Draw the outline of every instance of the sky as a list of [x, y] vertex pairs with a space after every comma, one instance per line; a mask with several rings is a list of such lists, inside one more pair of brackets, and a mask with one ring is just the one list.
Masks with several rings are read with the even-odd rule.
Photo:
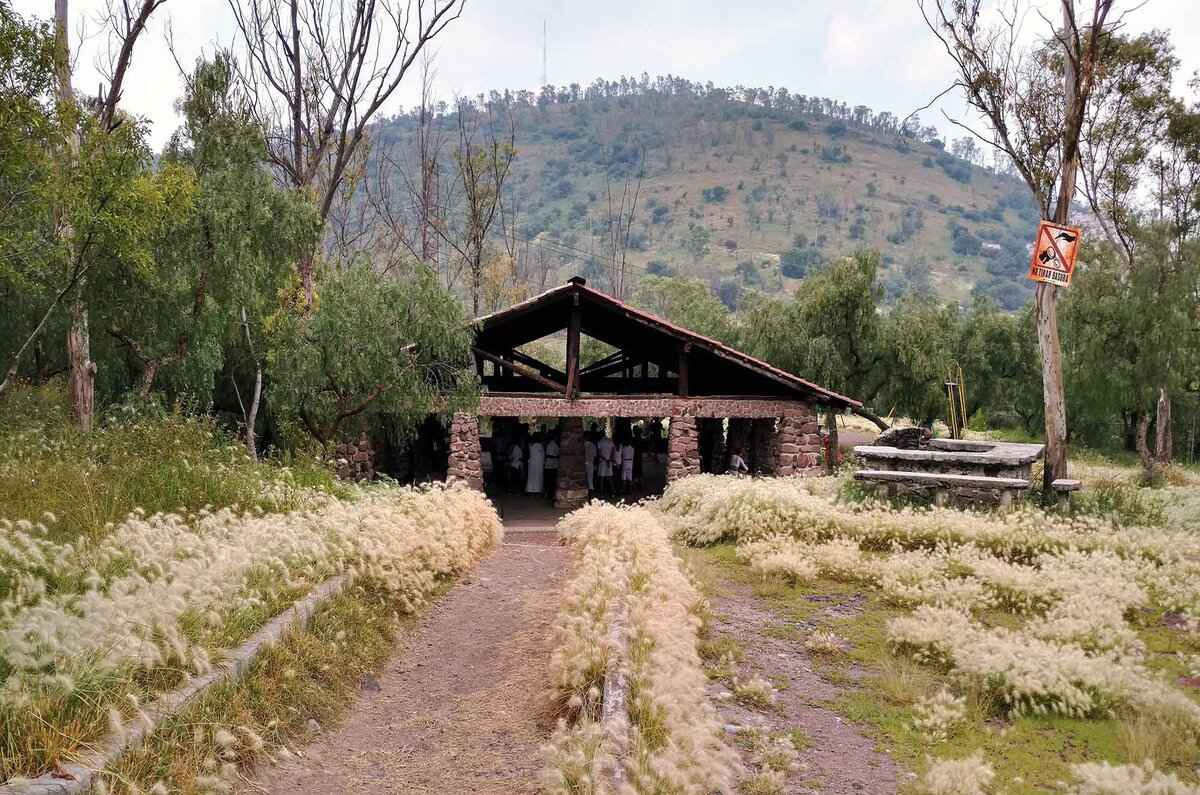
[[[929, 32], [912, 0], [654, 0], [468, 0], [464, 12], [434, 43], [438, 97], [449, 100], [495, 89], [536, 88], [541, 83], [543, 28], [546, 24], [547, 80], [557, 85], [642, 74], [672, 74], [705, 83], [786, 87], [794, 93], [823, 96], [907, 116], [949, 86], [953, 78], [952, 63]], [[165, 38], [169, 25], [180, 62], [189, 67], [201, 54], [233, 41], [234, 27], [227, 0], [167, 0], [138, 44], [121, 107], [150, 121], [152, 143], [159, 149], [179, 123], [174, 107], [183, 83]], [[1169, 29], [1182, 64], [1177, 77], [1177, 94], [1188, 95], [1186, 80], [1200, 68], [1200, 18], [1193, 0], [1137, 0], [1118, 0], [1117, 9], [1130, 9], [1127, 30], [1134, 33], [1154, 28]], [[108, 47], [98, 16], [106, 0], [71, 0], [72, 39], [81, 45], [74, 80], [77, 90], [94, 92], [102, 80], [95, 64]], [[957, 138], [960, 134], [937, 111], [963, 115], [962, 100], [952, 94], [922, 114], [922, 120]], [[416, 104], [419, 79], [412, 71], [385, 111], [391, 113]], [[28, 16], [52, 16], [54, 0], [11, 0], [15, 10]], [[1025, 14], [1024, 30], [1029, 37], [1046, 31], [1046, 24], [1033, 12]], [[1022, 5], [1040, 7], [1053, 14], [1057, 0], [1023, 0]]]

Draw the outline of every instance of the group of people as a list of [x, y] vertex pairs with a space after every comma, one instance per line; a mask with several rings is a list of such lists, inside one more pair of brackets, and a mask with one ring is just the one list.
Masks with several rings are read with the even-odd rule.
[[584, 450], [585, 475], [589, 494], [604, 497], [627, 494], [642, 488], [642, 468], [644, 447], [639, 429], [634, 428], [617, 443], [593, 423], [589, 432], [585, 435]]
[[[530, 433], [524, 425], [514, 425], [498, 429], [491, 439], [483, 440], [481, 456], [485, 479], [509, 493], [542, 496], [553, 501], [557, 487], [560, 452], [560, 435], [557, 429]], [[643, 489], [643, 460], [645, 454], [656, 452], [653, 442], [654, 427], [648, 428], [648, 435], [639, 427], [619, 429], [614, 439], [594, 422], [584, 436], [584, 463], [587, 489], [590, 495], [605, 498], [640, 493]], [[662, 426], [656, 426], [660, 437]]]
[[560, 449], [558, 431], [554, 430], [544, 433], [539, 431], [531, 435], [523, 433], [510, 438], [502, 436], [495, 437], [485, 444], [482, 453], [482, 466], [486, 478], [496, 480], [500, 486], [510, 493], [521, 493], [544, 496], [553, 499], [557, 485]]

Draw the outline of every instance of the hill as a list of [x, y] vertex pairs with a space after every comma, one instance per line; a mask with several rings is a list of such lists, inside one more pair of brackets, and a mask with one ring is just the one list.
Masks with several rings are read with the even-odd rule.
[[[885, 266], [884, 285], [890, 300], [907, 291], [928, 291], [951, 300], [967, 300], [972, 292], [987, 294], [1008, 310], [1021, 306], [1031, 294], [1026, 282], [1027, 242], [1038, 216], [1020, 179], [981, 166], [982, 154], [971, 143], [955, 142], [952, 155], [933, 129], [911, 122], [902, 129], [897, 115], [828, 99], [790, 94], [786, 89], [716, 88], [675, 78], [627, 79], [532, 92], [495, 92], [472, 103], [471, 113], [512, 113], [518, 154], [506, 186], [507, 207], [515, 216], [515, 236], [531, 263], [519, 269], [529, 281], [551, 283], [571, 270], [604, 285], [607, 232], [626, 190], [639, 193], [629, 232], [628, 260], [632, 274], [678, 275], [705, 280], [732, 307], [745, 290], [790, 291], [809, 270], [830, 258], [867, 246], [881, 252]], [[381, 151], [410, 150], [418, 125], [415, 113], [387, 120], [374, 134]], [[453, 113], [443, 113], [435, 123], [442, 135], [458, 135]], [[376, 159], [376, 168], [396, 168], [403, 158]], [[454, 137], [443, 148], [443, 160], [449, 161]], [[442, 166], [443, 180], [454, 171], [450, 162]]]

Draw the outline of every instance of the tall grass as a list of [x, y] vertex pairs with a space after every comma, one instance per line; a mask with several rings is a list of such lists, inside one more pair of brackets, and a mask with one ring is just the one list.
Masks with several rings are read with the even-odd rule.
[[207, 506], [282, 511], [298, 508], [311, 492], [337, 493], [340, 489], [328, 468], [315, 459], [255, 461], [244, 447], [207, 417], [147, 405], [114, 407], [102, 415], [94, 432], [83, 434], [73, 428], [61, 384], [52, 383], [37, 387], [20, 387], [0, 400], [0, 518], [39, 521], [49, 512], [55, 519], [49, 530], [56, 539], [96, 539], [134, 511], [191, 513]]

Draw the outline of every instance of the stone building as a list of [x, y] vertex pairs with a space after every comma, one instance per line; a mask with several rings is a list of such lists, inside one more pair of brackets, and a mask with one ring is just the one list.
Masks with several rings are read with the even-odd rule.
[[[587, 501], [583, 458], [584, 418], [639, 418], [667, 423], [667, 480], [705, 471], [724, 471], [728, 453], [736, 448], [758, 472], [782, 475], [802, 475], [821, 471], [822, 440], [817, 417], [818, 408], [838, 411], [862, 404], [734, 349], [722, 343], [673, 324], [588, 287], [579, 276], [510, 308], [477, 319], [473, 353], [484, 390], [477, 415], [456, 414], [451, 425], [448, 475], [481, 486], [479, 416], [561, 419], [560, 463], [556, 504], [567, 509]], [[520, 350], [521, 346], [566, 330], [565, 369], [549, 365]], [[582, 367], [580, 361], [581, 337], [585, 335], [611, 346], [614, 353]]]

